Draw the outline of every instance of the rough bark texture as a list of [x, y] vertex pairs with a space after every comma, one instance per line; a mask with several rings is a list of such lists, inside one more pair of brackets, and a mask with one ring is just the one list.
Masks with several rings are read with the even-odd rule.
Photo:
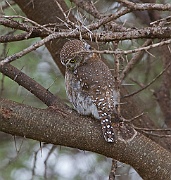
[[[35, 0], [33, 5], [31, 2], [29, 4], [27, 0], [15, 0], [15, 1], [26, 15], [29, 18], [40, 24], [56, 23], [60, 22], [58, 18], [55, 17], [58, 17], [62, 19], [63, 19], [63, 16], [57, 5], [54, 0], [49, 3], [49, 1], [48, 0], [44, 0], [42, 3], [42, 0]], [[125, 102], [126, 102], [126, 104], [122, 106], [122, 115], [126, 118], [132, 118], [136, 115], [142, 113], [142, 105], [140, 101], [141, 100], [137, 100], [140, 102], [135, 101], [134, 98], [127, 98]], [[66, 40], [63, 39], [59, 40], [55, 40], [52, 42], [45, 44], [48, 49], [54, 60], [63, 74], [65, 70], [63, 65], [60, 63], [59, 56], [59, 52], [65, 41]], [[156, 126], [155, 125], [148, 116], [144, 116], [135, 122], [135, 125], [142, 127], [154, 128]], [[160, 141], [160, 139], [154, 137], [153, 139], [159, 143], [165, 148], [170, 150], [171, 147], [167, 140], [166, 141], [164, 140]], [[57, 1], [60, 3], [64, 10], [66, 10], [67, 9], [66, 4], [62, 1]], [[122, 94], [128, 94], [128, 93], [123, 87], [122, 90]], [[70, 19], [74, 21], [74, 17], [70, 14]]]
[[[161, 179], [170, 180], [171, 176], [171, 154], [160, 146], [154, 142], [142, 135], [138, 133], [134, 140], [128, 143], [124, 143], [118, 140], [116, 143], [106, 143], [102, 137], [100, 124], [99, 122], [87, 117], [83, 118], [73, 111], [74, 110], [66, 109], [56, 110], [49, 108], [49, 110], [42, 110], [21, 104], [16, 103], [6, 100], [0, 99], [0, 123], [1, 121], [0, 131], [37, 140], [43, 142], [66, 146], [94, 152], [107, 156], [129, 164], [135, 168], [140, 175], [144, 180], [155, 179], [159, 180]], [[65, 111], [65, 114], [61, 113]]]
[[[60, 108], [55, 110], [52, 109], [42, 110], [5, 100], [0, 99], [0, 131], [33, 139], [44, 142], [76, 148], [90, 151], [102, 154], [104, 155], [132, 165], [143, 178], [144, 179], [160, 179], [171, 180], [171, 154], [161, 147], [149, 139], [139, 133], [134, 140], [127, 144], [119, 141], [115, 144], [109, 144], [105, 142], [101, 134], [100, 123], [91, 118], [79, 116], [75, 111], [69, 109], [62, 105], [59, 105]], [[60, 21], [55, 17], [57, 16], [63, 19], [62, 14], [54, 1], [44, 0], [36, 0], [32, 5], [32, 1], [22, 0], [15, 0], [27, 17], [41, 24], [46, 24]], [[126, 104], [122, 106], [122, 112], [123, 116], [129, 119], [141, 113], [142, 105], [140, 105], [140, 100], [137, 104], [132, 98], [128, 98]], [[46, 44], [49, 51], [63, 74], [64, 74], [64, 69], [59, 60], [59, 52], [64, 43], [65, 40], [55, 40], [52, 42]], [[148, 116], [144, 116], [134, 123], [141, 127], [155, 127], [155, 126]], [[170, 149], [171, 147], [167, 141], [156, 138], [154, 140], [161, 144], [164, 148]], [[63, 1], [57, 1], [61, 3], [63, 8], [67, 8]], [[126, 90], [123, 88], [122, 93], [127, 94]]]
[[[155, 95], [158, 102], [161, 110], [163, 114], [164, 119], [167, 126], [167, 127], [171, 127], [171, 96], [170, 92], [171, 86], [171, 67], [169, 67], [165, 73], [164, 73], [161, 85], [158, 91], [157, 91], [153, 94]], [[170, 63], [171, 63], [170, 58], [171, 54], [170, 49], [166, 46], [164, 46], [160, 48], [162, 59], [163, 64], [164, 68]]]

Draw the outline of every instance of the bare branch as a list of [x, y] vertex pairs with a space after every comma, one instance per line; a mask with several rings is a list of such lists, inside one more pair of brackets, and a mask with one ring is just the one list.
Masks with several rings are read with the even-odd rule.
[[99, 12], [97, 10], [92, 1], [88, 2], [90, 1], [86, 1], [82, 0], [81, 1], [79, 0], [72, 0], [72, 2], [73, 2], [78, 6], [76, 7], [80, 7], [87, 12], [93, 16], [99, 19], [101, 18], [101, 16]]
[[141, 132], [149, 136], [154, 136], [160, 138], [171, 138], [171, 135], [169, 134], [158, 134], [156, 133], [143, 130], [138, 129], [141, 131]]
[[[144, 38], [153, 39], [158, 38], [160, 39], [171, 38], [171, 27], [145, 27], [147, 28], [137, 29], [127, 29], [127, 31], [121, 32], [110, 32], [112, 31], [104, 32], [106, 31], [98, 32], [93, 32], [93, 34], [91, 34], [92, 38], [92, 40], [96, 40], [105, 42], [119, 40], [123, 40], [130, 39], [128, 40], [135, 39]], [[87, 33], [82, 35], [82, 37], [85, 39], [89, 39], [90, 35], [89, 33]], [[124, 54], [128, 54], [133, 52], [130, 50], [131, 51], [127, 51], [126, 50]], [[171, 42], [166, 42], [166, 44], [170, 43]]]
[[118, 0], [118, 2], [120, 2], [124, 4], [129, 8], [135, 10], [154, 10], [171, 11], [171, 4], [167, 3], [169, 4], [163, 4], [147, 3], [136, 3], [126, 0]]
[[169, 17], [165, 17], [150, 23], [150, 25], [157, 26], [157, 25], [162, 26], [163, 26], [167, 25], [171, 23], [171, 16], [167, 16]]
[[171, 132], [171, 128], [163, 129], [159, 129], [161, 128], [157, 129], [146, 128], [142, 128], [134, 126], [135, 129], [145, 131], [156, 131], [163, 132], [161, 131], [165, 132], [169, 132], [167, 131]]
[[25, 32], [27, 33], [17, 34], [18, 35], [10, 34], [9, 36], [9, 34], [1, 36], [0, 37], [0, 43], [5, 43], [10, 42], [19, 41], [32, 38], [39, 37], [41, 37], [37, 35], [32, 33], [29, 33]]
[[130, 94], [123, 96], [123, 98], [126, 98], [134, 95], [137, 94], [147, 88], [157, 80], [170, 66], [171, 64], [170, 62], [169, 65], [159, 74], [155, 77], [152, 81], [142, 88]]
[[[65, 19], [65, 21], [61, 19], [58, 20], [62, 21], [67, 28], [72, 29], [68, 27], [71, 26], [72, 28], [76, 28], [77, 29], [78, 28], [77, 24], [69, 20], [68, 16], [70, 15], [66, 15], [66, 14], [61, 6], [58, 2], [59, 1], [55, 0], [55, 2], [59, 8], [63, 15]], [[70, 14], [70, 11], [69, 12]]]
[[53, 106], [58, 107], [60, 100], [46, 89], [39, 84], [31, 78], [29, 77], [25, 74], [16, 68], [9, 64], [7, 64], [3, 66], [0, 66], [0, 72], [7, 76], [32, 93], [44, 103], [48, 106]]
[[106, 24], [111, 21], [115, 20], [124, 15], [130, 12], [131, 10], [127, 8], [122, 8], [122, 9], [118, 11], [114, 14], [112, 14], [108, 16], [101, 19], [94, 23], [89, 25], [88, 27], [87, 25], [87, 29], [92, 30], [99, 28], [101, 26]]
[[4, 4], [0, 5], [0, 11], [2, 11], [2, 14], [4, 10], [8, 8], [12, 8], [14, 10], [12, 7], [12, 6], [16, 4], [15, 2], [11, 1], [5, 1]]
[[[116, 159], [122, 162], [128, 163], [136, 169], [138, 173], [142, 176], [144, 180], [151, 179], [159, 179], [157, 180], [169, 179], [171, 175], [171, 154], [163, 148], [158, 145], [149, 139], [138, 133], [136, 137], [130, 142], [126, 144], [121, 141], [117, 141], [117, 143], [110, 144], [105, 142], [102, 136], [101, 131], [100, 123], [99, 122], [87, 117], [82, 117], [70, 109], [64, 108], [66, 107], [61, 107], [61, 110], [68, 112], [68, 116], [64, 117], [61, 113], [56, 113], [56, 111], [48, 110], [43, 110], [1, 99], [0, 102], [0, 119], [1, 123], [0, 130], [9, 133], [16, 135], [34, 139], [45, 142], [54, 144], [77, 148], [94, 152]], [[72, 116], [69, 114], [72, 113]]]
[[144, 112], [128, 120], [124, 119], [125, 122], [132, 122], [137, 119], [144, 115], [145, 113]]
[[115, 83], [114, 81], [114, 86], [117, 93], [118, 99], [117, 98], [118, 102], [118, 103], [117, 107], [115, 107], [119, 116], [120, 116], [120, 84], [121, 86], [120, 81], [119, 71], [120, 67], [120, 62], [121, 58], [122, 58], [120, 54], [116, 54], [118, 55], [115, 55], [114, 68], [114, 77]]
[[[125, 67], [120, 76], [121, 83], [123, 81], [126, 76], [134, 67], [137, 62], [140, 61], [145, 51], [140, 51], [136, 53], [133, 57], [128, 63]], [[150, 43], [151, 45], [152, 40], [146, 40], [145, 43], [140, 47], [144, 48], [142, 47], [147, 47]]]
[[153, 136], [155, 136], [161, 138], [171, 138], [171, 135], [163, 135], [154, 133], [150, 133], [145, 131], [145, 133], [143, 130], [143, 133]]
[[45, 167], [44, 174], [44, 178], [47, 179], [47, 162], [50, 156], [56, 148], [55, 144], [54, 146], [53, 144], [52, 147], [50, 149], [44, 162]]
[[111, 170], [109, 176], [109, 180], [115, 180], [117, 167], [117, 161], [114, 159], [112, 159], [112, 163]]
[[54, 37], [54, 34], [52, 34], [50, 35], [36, 43], [21, 51], [10, 56], [6, 58], [0, 62], [0, 66], [2, 66], [7, 63], [9, 63], [19, 58], [20, 58], [25, 55], [34, 50], [35, 50], [43, 45], [47, 42], [53, 39], [54, 39], [55, 35]]
[[[31, 32], [35, 34], [37, 34], [41, 37], [49, 35], [49, 33], [52, 31], [48, 30], [48, 32], [44, 27], [40, 25], [32, 26], [25, 23], [21, 23], [17, 21], [13, 20], [13, 18], [11, 17], [15, 17], [17, 16], [0, 16], [0, 25], [3, 25], [7, 27], [19, 30], [22, 30], [27, 32]], [[21, 17], [23, 16], [18, 16]]]
[[[102, 54], [116, 54], [114, 55], [120, 54], [124, 54], [124, 55], [136, 53], [142, 51], [146, 51], [150, 49], [166, 45], [171, 43], [171, 39], [168, 40], [159, 42], [160, 43], [156, 43], [148, 46], [143, 47], [142, 45], [142, 47], [131, 50], [122, 50], [118, 49], [115, 51], [106, 50], [100, 51], [96, 50], [92, 50], [92, 52]], [[144, 44], [145, 46], [147, 42], [147, 45], [149, 41], [148, 41]], [[88, 51], [87, 52], [88, 54]]]
[[[149, 38], [158, 38], [162, 39], [167, 38], [171, 38], [171, 28], [169, 27], [159, 27], [161, 26], [155, 27], [150, 27], [139, 29], [129, 29], [125, 30], [122, 32], [103, 31], [99, 33], [99, 32], [92, 32], [93, 29], [96, 29], [102, 25], [103, 25], [117, 16], [113, 15], [111, 17], [103, 18], [103, 19], [91, 24], [91, 26], [86, 26], [82, 25], [82, 29], [80, 29], [80, 26], [74, 25], [75, 29], [71, 29], [71, 31], [66, 30], [62, 30], [62, 34], [60, 31], [56, 36], [61, 37], [70, 37], [74, 38], [75, 37], [79, 38], [81, 32], [81, 36], [85, 39], [89, 39], [92, 38], [92, 40], [105, 41], [105, 42], [109, 41], [122, 40], [128, 39]], [[31, 37], [38, 37], [36, 36], [44, 37], [50, 35], [54, 30], [46, 28], [43, 26], [35, 23], [30, 20], [30, 23], [35, 24], [35, 26], [31, 26], [24, 23], [20, 23], [16, 21], [15, 21], [9, 17], [3, 18], [6, 16], [3, 16], [0, 20], [0, 24], [4, 25], [4, 26], [8, 27], [25, 31], [29, 33], [26, 37], [26, 38]], [[127, 52], [123, 52], [124, 54], [133, 53], [135, 52], [131, 50]], [[1, 37], [3, 43], [4, 41], [4, 37]], [[171, 43], [166, 41], [165, 40], [165, 44]], [[24, 35], [20, 35], [23, 36], [19, 38], [24, 38]], [[73, 24], [70, 20], [69, 24]], [[17, 17], [18, 16], [14, 16], [13, 18]]]
[[[47, 32], [52, 33], [54, 32], [50, 30], [52, 29], [45, 28], [47, 27], [42, 25], [41, 25], [34, 21], [26, 17], [18, 15], [14, 15], [16, 16], [1, 16], [4, 18], [14, 21], [13, 19], [17, 18], [18, 20], [18, 18], [23, 19], [26, 24], [28, 22], [32, 24], [37, 28], [39, 28]], [[23, 25], [21, 23], [18, 24]], [[16, 20], [15, 22], [17, 22]]]

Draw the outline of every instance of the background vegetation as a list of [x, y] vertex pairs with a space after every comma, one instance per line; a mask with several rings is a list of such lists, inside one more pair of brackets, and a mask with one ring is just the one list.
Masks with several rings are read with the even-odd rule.
[[[46, 46], [40, 46], [40, 48], [33, 49], [27, 54], [10, 63], [13, 66], [31, 78], [53, 94], [61, 99], [63, 103], [70, 105], [65, 94], [64, 79], [64, 67], [60, 64], [59, 57], [60, 50], [65, 41], [72, 38], [80, 39], [80, 35], [94, 47], [100, 51], [106, 50], [113, 51], [113, 54], [105, 53], [101, 53], [102, 58], [108, 64], [112, 71], [116, 65], [116, 54], [117, 50], [121, 50], [121, 57], [119, 60], [120, 76], [117, 78], [123, 78], [121, 84], [121, 111], [123, 116], [128, 119], [134, 118], [138, 116], [133, 122], [138, 131], [159, 144], [160, 147], [164, 147], [167, 152], [161, 150], [161, 154], [166, 155], [170, 150], [171, 107], [170, 90], [171, 83], [170, 48], [171, 29], [170, 24], [171, 19], [170, 14], [171, 9], [170, 0], [164, 1], [153, 2], [153, 0], [147, 2], [143, 1], [130, 4], [132, 1], [121, 0], [117, 1], [108, 0], [90, 1], [81, 1], [77, 0], [69, 1], [53, 1], [43, 0], [31, 1], [21, 0], [9, 1], [1, 0], [0, 5], [0, 58], [1, 62], [11, 56], [36, 43], [38, 44], [42, 39], [47, 38]], [[0, 138], [0, 180], [11, 180], [15, 179], [19, 180], [40, 179], [93, 179], [107, 179], [111, 171], [112, 160], [113, 156], [106, 157], [105, 151], [96, 151], [96, 143], [91, 148], [102, 155], [83, 150], [90, 150], [89, 147], [84, 148], [73, 143], [67, 147], [61, 146], [66, 144], [56, 143], [55, 140], [39, 142], [41, 138], [35, 135], [33, 138], [29, 135], [30, 139], [25, 138], [16, 127], [15, 131], [11, 130], [12, 126], [3, 126], [3, 113], [0, 117]], [[4, 103], [3, 99], [8, 99], [13, 101], [40, 109], [45, 109], [49, 106], [54, 105], [54, 101], [48, 102], [46, 98], [43, 100], [31, 90], [32, 86], [30, 83], [26, 88], [21, 82], [15, 81], [17, 77], [12, 79], [7, 77], [3, 69], [3, 65], [0, 64], [0, 103], [0, 108], [2, 111]], [[121, 161], [133, 165], [128, 161], [118, 155], [117, 162], [118, 166], [115, 173], [115, 179], [122, 180], [132, 180], [149, 179], [154, 174], [143, 176], [136, 166], [134, 168], [139, 171], [141, 176], [130, 166], [118, 161]], [[48, 40], [49, 35], [56, 31], [60, 37], [54, 39]], [[141, 90], [133, 96], [133, 95], [128, 98], [123, 97], [136, 91]], [[121, 13], [119, 16], [110, 20], [111, 14], [115, 15]], [[12, 22], [18, 22], [18, 26], [14, 27]], [[23, 33], [26, 33], [24, 38], [19, 40]], [[128, 50], [132, 50], [132, 53], [123, 53]], [[164, 176], [157, 175], [158, 179], [162, 179]], [[146, 49], [140, 50], [141, 47], [150, 47]], [[165, 166], [171, 163], [169, 159]], [[169, 180], [169, 174], [164, 178]], [[18, 109], [19, 115], [23, 116], [23, 115]], [[99, 144], [104, 140], [99, 139]], [[96, 28], [96, 22], [100, 24]], [[102, 32], [103, 36], [97, 36]], [[122, 73], [128, 68], [125, 74]], [[73, 118], [76, 117], [73, 111]], [[134, 49], [138, 50], [134, 54]], [[59, 108], [63, 110], [59, 103]], [[39, 115], [38, 119], [43, 118]], [[122, 13], [125, 7], [125, 13]], [[103, 21], [106, 17], [107, 21]], [[83, 32], [87, 30], [87, 34]], [[61, 32], [65, 32], [63, 36]], [[34, 126], [38, 126], [36, 122]], [[44, 134], [43, 130], [40, 134]], [[148, 164], [149, 167], [153, 165]]]

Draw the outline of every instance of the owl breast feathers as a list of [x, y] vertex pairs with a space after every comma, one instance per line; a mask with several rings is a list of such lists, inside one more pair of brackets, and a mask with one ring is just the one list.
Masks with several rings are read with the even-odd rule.
[[66, 67], [65, 82], [67, 95], [70, 101], [73, 105], [77, 112], [83, 115], [93, 115], [95, 118], [100, 120], [103, 134], [104, 137], [107, 142], [115, 142], [115, 134], [114, 129], [111, 123], [115, 115], [116, 111], [116, 107], [118, 103], [118, 95], [115, 90], [114, 83], [114, 79], [109, 68], [100, 58], [97, 54], [91, 52], [91, 48], [89, 44], [78, 40], [73, 40], [67, 42], [63, 47], [61, 51], [60, 56], [61, 61]]

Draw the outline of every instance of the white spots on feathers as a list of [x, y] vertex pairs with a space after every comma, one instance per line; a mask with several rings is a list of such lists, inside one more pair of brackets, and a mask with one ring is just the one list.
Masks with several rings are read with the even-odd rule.
[[111, 128], [111, 125], [107, 125], [107, 128]]
[[104, 101], [104, 98], [100, 98], [102, 99], [99, 99], [99, 101]]

